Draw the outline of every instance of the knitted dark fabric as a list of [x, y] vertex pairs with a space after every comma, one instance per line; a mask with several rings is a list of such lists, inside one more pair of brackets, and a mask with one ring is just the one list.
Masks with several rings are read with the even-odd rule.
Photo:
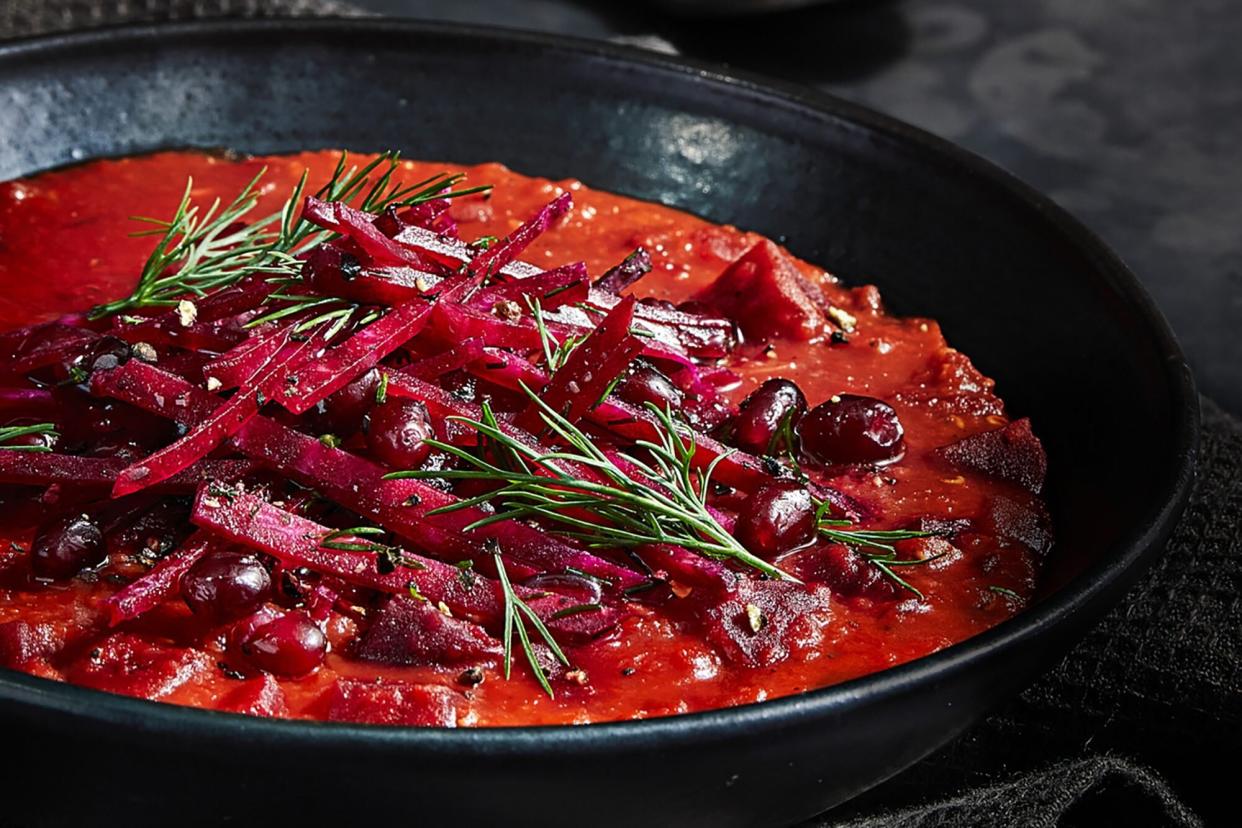
[[837, 826], [841, 828], [955, 828], [961, 826], [1052, 826], [1064, 824], [1146, 826], [1170, 825], [1189, 828], [1203, 824], [1174, 794], [1166, 783], [1148, 769], [1115, 757], [1102, 756], [1064, 762], [997, 783], [976, 786], [956, 796], [899, 810], [882, 810], [844, 822], [818, 820], [811, 824]]
[[[836, 811], [808, 822], [802, 828], [939, 828], [952, 826], [1155, 825], [1202, 825], [1198, 812], [1224, 820], [1221, 802], [1232, 798], [1237, 751], [1242, 742], [1242, 520], [1242, 426], [1205, 399], [1199, 479], [1188, 508], [1160, 561], [1114, 612], [1056, 668], [1027, 691], [940, 752]], [[223, 16], [241, 17], [355, 13], [348, 3], [331, 0], [10, 0], [0, 3], [0, 38], [123, 22]]]

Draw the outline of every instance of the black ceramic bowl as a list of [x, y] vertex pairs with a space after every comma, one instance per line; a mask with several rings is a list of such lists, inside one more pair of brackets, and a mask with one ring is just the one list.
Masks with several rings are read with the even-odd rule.
[[0, 716], [11, 762], [0, 776], [0, 822], [77, 821], [168, 824], [349, 819], [351, 824], [524, 825], [779, 825], [824, 810], [912, 764], [1032, 680], [1091, 626], [1160, 549], [1192, 482], [1198, 402], [1181, 353], [1163, 319], [1125, 266], [1091, 234], [1045, 198], [966, 152], [892, 120], [818, 94], [731, 77], [705, 67], [593, 43], [496, 31], [371, 20], [354, 22], [236, 23], [122, 29], [0, 46], [0, 177], [16, 176], [93, 157], [192, 145], [262, 152], [328, 147], [399, 148], [410, 156], [473, 162], [496, 159], [527, 173], [579, 177], [593, 186], [667, 203], [786, 240], [793, 252], [851, 279], [875, 280], [895, 311], [939, 318], [948, 337], [995, 379], [1014, 412], [1031, 416], [1051, 455], [1050, 497], [1059, 535], [1043, 599], [1026, 613], [983, 635], [911, 664], [805, 695], [734, 709], [636, 723], [467, 731], [400, 729], [259, 720], [134, 700], [0, 672]]

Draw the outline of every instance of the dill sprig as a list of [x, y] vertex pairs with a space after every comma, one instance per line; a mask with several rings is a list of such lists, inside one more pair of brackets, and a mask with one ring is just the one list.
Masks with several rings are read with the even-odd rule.
[[587, 335], [570, 335], [563, 341], [558, 340], [554, 334], [548, 329], [540, 300], [536, 297], [526, 295], [524, 297], [539, 335], [547, 369], [549, 374], [553, 374], [564, 365], [573, 351], [587, 339]]
[[[296, 315], [304, 314], [306, 318], [298, 321], [294, 328], [294, 333], [303, 333], [317, 326], [324, 325], [324, 339], [330, 340], [347, 328], [363, 327], [382, 316], [382, 310], [375, 307], [367, 307], [343, 298], [310, 294], [288, 293], [283, 289], [268, 295], [266, 302], [281, 302], [283, 306], [251, 319], [243, 326], [248, 329]], [[296, 278], [286, 278], [279, 281], [287, 287], [293, 287], [300, 283]]]
[[[94, 307], [89, 315], [94, 319], [138, 308], [168, 307], [189, 296], [202, 297], [257, 272], [297, 277], [302, 266], [296, 255], [337, 235], [300, 217], [309, 174], [304, 172], [279, 211], [250, 222], [243, 221], [259, 203], [265, 167], [227, 204], [217, 197], [206, 210], [192, 202], [193, 180], [188, 178], [184, 196], [170, 219], [134, 217], [152, 227], [135, 235], [161, 237], [141, 271], [137, 286], [128, 297]], [[393, 180], [400, 165], [398, 152], [384, 152], [361, 168], [348, 166], [348, 153], [342, 153], [330, 180], [313, 195], [323, 201], [348, 203], [367, 213], [378, 214], [389, 207], [408, 207], [437, 198], [450, 198], [486, 191], [488, 186], [444, 192], [462, 180], [463, 174], [439, 174], [409, 186]]]
[[53, 423], [40, 423], [32, 425], [0, 427], [0, 450], [42, 453], [50, 452], [52, 449], [47, 444], [21, 445], [8, 445], [10, 441], [24, 437], [38, 435], [50, 438], [60, 437]]
[[565, 666], [569, 666], [570, 662], [544, 623], [529, 605], [518, 596], [509, 579], [499, 550], [493, 552], [494, 562], [504, 599], [503, 624], [504, 674], [506, 681], [511, 676], [513, 632], [516, 628], [524, 653], [537, 681], [550, 698], [555, 697], [547, 676], [534, 650], [530, 636], [526, 628], [524, 617], [530, 622], [556, 658]]
[[853, 524], [848, 520], [832, 518], [828, 516], [829, 503], [825, 502], [818, 506], [816, 516], [817, 532], [828, 540], [848, 546], [879, 570], [883, 576], [922, 599], [924, 594], [898, 574], [894, 568], [925, 565], [939, 558], [941, 554], [915, 560], [898, 558], [894, 543], [901, 540], [929, 537], [932, 533], [912, 530], [884, 530], [850, 529]]
[[[557, 526], [557, 532], [583, 541], [593, 548], [623, 548], [654, 544], [673, 544], [714, 559], [735, 561], [776, 579], [797, 580], [750, 552], [717, 521], [706, 505], [712, 472], [728, 454], [722, 454], [701, 470], [694, 468], [695, 441], [667, 410], [647, 404], [656, 417], [657, 441], [638, 440], [635, 445], [651, 457], [650, 463], [630, 456], [626, 459], [646, 481], [630, 477], [584, 433], [523, 385], [525, 392], [539, 408], [544, 423], [568, 447], [546, 451], [511, 438], [500, 428], [486, 403], [481, 422], [463, 417], [450, 417], [474, 429], [491, 446], [504, 448], [503, 467], [458, 446], [428, 439], [428, 444], [463, 461], [468, 469], [394, 472], [387, 477], [440, 478], [452, 480], [480, 480], [501, 484], [494, 490], [432, 511], [440, 513], [491, 503], [494, 513], [472, 523], [469, 530], [504, 520], [536, 518]], [[604, 480], [587, 480], [569, 471], [566, 463], [591, 468]]]

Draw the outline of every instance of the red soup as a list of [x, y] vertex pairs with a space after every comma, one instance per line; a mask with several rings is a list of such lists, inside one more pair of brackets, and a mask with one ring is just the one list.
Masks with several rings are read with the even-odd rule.
[[1028, 604], [1052, 536], [1041, 499], [1046, 458], [1026, 419], [1011, 419], [988, 379], [946, 343], [935, 321], [887, 316], [874, 287], [849, 287], [762, 237], [653, 204], [486, 165], [465, 167], [362, 156], [339, 168], [335, 151], [258, 159], [181, 152], [96, 162], [0, 185], [0, 521], [0, 664], [39, 676], [148, 699], [267, 716], [438, 726], [575, 723], [672, 715], [784, 696], [850, 679], [931, 653], [1004, 621]]

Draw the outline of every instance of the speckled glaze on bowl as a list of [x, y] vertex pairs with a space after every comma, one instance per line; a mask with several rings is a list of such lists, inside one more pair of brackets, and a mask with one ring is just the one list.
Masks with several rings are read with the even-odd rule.
[[88, 158], [191, 145], [266, 152], [340, 146], [470, 162], [498, 160], [526, 173], [578, 177], [594, 186], [670, 204], [783, 239], [795, 253], [851, 279], [875, 281], [895, 311], [937, 317], [949, 338], [998, 382], [1013, 411], [1031, 416], [1052, 457], [1049, 495], [1059, 534], [1043, 598], [1034, 608], [992, 631], [905, 666], [804, 695], [733, 709], [636, 723], [467, 731], [406, 729], [262, 720], [127, 699], [0, 670], [0, 713], [13, 760], [0, 780], [7, 824], [241, 824], [379, 820], [454, 825], [781, 825], [824, 810], [912, 764], [1032, 680], [1091, 626], [1158, 552], [1184, 502], [1193, 474], [1198, 414], [1193, 382], [1168, 327], [1130, 272], [1102, 243], [1053, 204], [980, 159], [910, 127], [816, 93], [723, 74], [709, 67], [595, 43], [475, 28], [366, 20], [224, 23], [114, 29], [0, 46], [0, 176], [12, 177]]

